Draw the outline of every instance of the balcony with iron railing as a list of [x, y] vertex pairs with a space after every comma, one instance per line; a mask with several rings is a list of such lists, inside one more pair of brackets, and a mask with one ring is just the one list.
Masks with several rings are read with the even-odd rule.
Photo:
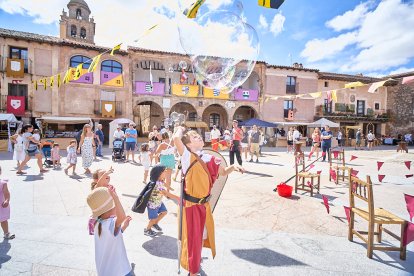
[[[94, 100], [94, 114], [97, 115], [102, 115], [102, 102], [110, 102], [108, 101]], [[115, 115], [117, 116], [121, 116], [123, 113], [123, 102], [121, 101], [115, 101]]]
[[[0, 72], [6, 72], [7, 70], [7, 61], [9, 57], [0, 55]], [[24, 62], [24, 73], [27, 73], [31, 74], [32, 72], [31, 68], [32, 62], [30, 59], [26, 58], [21, 60], [25, 61]]]
[[328, 119], [337, 120], [345, 120], [362, 121], [367, 120], [384, 121], [388, 121], [390, 116], [387, 110], [383, 109], [373, 110], [375, 109], [368, 108], [364, 110], [364, 114], [359, 114], [356, 112], [356, 108], [354, 104], [335, 103], [335, 111], [333, 111], [325, 105], [320, 105], [316, 106], [315, 111], [315, 120], [323, 117]]

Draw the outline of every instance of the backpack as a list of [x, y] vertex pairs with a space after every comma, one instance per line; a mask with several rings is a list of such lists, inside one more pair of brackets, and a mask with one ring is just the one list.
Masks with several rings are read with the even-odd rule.
[[155, 182], [151, 181], [144, 187], [144, 188], [139, 195], [136, 200], [131, 209], [133, 212], [140, 213], [144, 213], [147, 206], [147, 204], [154, 188], [156, 184]]

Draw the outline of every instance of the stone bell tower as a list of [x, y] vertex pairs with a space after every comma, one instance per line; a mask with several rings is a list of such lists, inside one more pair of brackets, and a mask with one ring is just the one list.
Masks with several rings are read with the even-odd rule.
[[62, 12], [60, 23], [60, 38], [71, 40], [79, 42], [88, 43], [94, 44], [95, 26], [94, 19], [90, 17], [91, 12], [87, 4], [84, 0], [70, 0], [67, 6], [68, 10], [68, 14], [64, 9]]

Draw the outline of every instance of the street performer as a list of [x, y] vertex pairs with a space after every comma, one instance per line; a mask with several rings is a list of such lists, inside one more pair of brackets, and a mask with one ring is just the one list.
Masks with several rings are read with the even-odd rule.
[[174, 135], [174, 143], [181, 157], [182, 171], [184, 180], [182, 184], [184, 188], [180, 201], [182, 202], [182, 212], [180, 213], [179, 238], [181, 237], [181, 250], [179, 253], [181, 267], [189, 271], [191, 275], [196, 275], [200, 269], [201, 255], [202, 247], [206, 247], [211, 248], [213, 259], [216, 253], [215, 248], [214, 223], [209, 201], [211, 190], [215, 181], [219, 175], [227, 175], [234, 171], [244, 172], [243, 167], [236, 165], [232, 165], [225, 168], [220, 166], [221, 160], [209, 154], [203, 154], [203, 150], [204, 142], [201, 136], [195, 131], [189, 131], [184, 134], [184, 128], [180, 126]]

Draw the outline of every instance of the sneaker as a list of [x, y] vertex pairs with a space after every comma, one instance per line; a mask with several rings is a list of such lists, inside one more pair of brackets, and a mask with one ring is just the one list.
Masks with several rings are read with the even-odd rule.
[[253, 159], [250, 159], [249, 162], [253, 162]]
[[149, 229], [144, 229], [144, 235], [152, 237], [154, 237], [158, 234], [156, 233], [151, 229], [147, 230]]
[[4, 236], [4, 239], [14, 239], [15, 237], [15, 235], [10, 233], [6, 233]]
[[156, 230], [158, 231], [162, 231], [162, 229], [158, 224], [154, 224], [152, 227]]

